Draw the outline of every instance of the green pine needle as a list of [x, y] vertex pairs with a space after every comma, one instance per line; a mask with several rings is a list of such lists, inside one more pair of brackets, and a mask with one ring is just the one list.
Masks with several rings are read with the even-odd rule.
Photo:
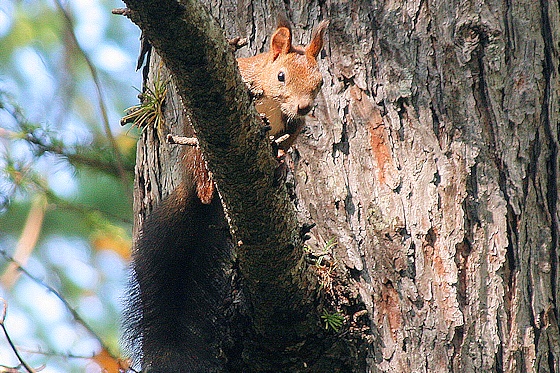
[[333, 313], [329, 313], [327, 310], [323, 310], [323, 312], [321, 316], [321, 318], [325, 323], [325, 329], [327, 329], [327, 331], [330, 327], [333, 331], [338, 332], [342, 326], [344, 321], [344, 316], [337, 312]]

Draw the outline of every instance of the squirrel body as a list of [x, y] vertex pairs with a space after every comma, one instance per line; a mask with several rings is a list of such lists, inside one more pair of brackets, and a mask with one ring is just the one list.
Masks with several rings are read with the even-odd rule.
[[[132, 276], [127, 310], [124, 315], [126, 343], [142, 364], [142, 370], [148, 372], [220, 372], [227, 366], [232, 372], [231, 361], [224, 362], [224, 340], [227, 333], [224, 329], [224, 299], [228, 298], [232, 284], [223, 267], [231, 261], [232, 244], [220, 200], [212, 197], [214, 189], [198, 147], [189, 152], [192, 156], [185, 160], [185, 180], [146, 217], [133, 252]], [[251, 57], [237, 59], [241, 74], [255, 100], [256, 110], [267, 118], [271, 126], [270, 135], [277, 138], [288, 133], [288, 138], [278, 146], [285, 150], [291, 146], [305, 123], [304, 116], [310, 112], [322, 82], [316, 59], [323, 46], [323, 35], [328, 22], [323, 20], [315, 30], [311, 42], [305, 47], [293, 47], [291, 28], [286, 24], [281, 24], [272, 36], [270, 51]]]

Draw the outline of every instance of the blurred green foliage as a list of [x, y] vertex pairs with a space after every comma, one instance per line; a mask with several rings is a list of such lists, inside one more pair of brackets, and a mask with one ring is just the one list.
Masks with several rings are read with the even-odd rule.
[[33, 6], [23, 6], [22, 2], [12, 2], [13, 9], [11, 16], [12, 23], [10, 30], [2, 39], [2, 46], [3, 52], [0, 56], [0, 61], [4, 64], [9, 63], [11, 54], [19, 48], [30, 46], [41, 49], [43, 53], [60, 45], [60, 36], [63, 32], [63, 23], [56, 9], [51, 6], [47, 6], [47, 2], [38, 2]]
[[[105, 0], [70, 0], [63, 3], [47, 0], [5, 0], [0, 3], [0, 250], [10, 256], [17, 256], [16, 247], [39, 197], [45, 201], [44, 217], [39, 223], [39, 238], [25, 264], [30, 273], [59, 291], [72, 307], [94, 331], [95, 336], [74, 320], [66, 307], [40, 284], [21, 273], [13, 285], [0, 284], [0, 295], [8, 304], [6, 326], [15, 343], [23, 348], [22, 355], [33, 367], [46, 365], [42, 372], [68, 372], [101, 371], [91, 360], [81, 358], [99, 354], [103, 343], [114, 356], [119, 354], [118, 346], [120, 303], [126, 281], [126, 270], [131, 237], [133, 175], [137, 129], [120, 128], [119, 121], [125, 109], [137, 103], [137, 87], [141, 86], [141, 76], [134, 69], [140, 31], [124, 17], [111, 15], [111, 9], [124, 6], [121, 2]], [[13, 352], [0, 336], [0, 365], [16, 367], [18, 363]], [[114, 142], [110, 141], [100, 108], [98, 88], [107, 110], [108, 123]], [[0, 255], [0, 276], [5, 276], [9, 261]], [[99, 77], [99, 87], [93, 81], [88, 59]], [[64, 11], [70, 16], [70, 23], [65, 18]], [[73, 33], [79, 44], [73, 42]]]

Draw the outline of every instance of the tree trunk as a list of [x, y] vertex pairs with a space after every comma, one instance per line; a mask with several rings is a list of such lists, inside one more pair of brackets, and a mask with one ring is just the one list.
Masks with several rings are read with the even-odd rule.
[[[266, 50], [278, 13], [285, 13], [295, 26], [294, 42], [308, 42], [312, 25], [325, 18], [331, 19], [324, 55], [319, 63], [325, 79], [318, 105], [292, 150], [293, 181], [300, 222], [315, 221], [308, 246], [315, 257], [334, 258], [328, 267], [314, 263], [319, 284], [333, 286], [323, 290], [327, 309], [345, 314], [345, 324], [337, 337], [361, 333], [350, 358], [361, 359], [352, 371], [409, 372], [554, 372], [560, 371], [560, 337], [558, 327], [559, 157], [558, 153], [559, 103], [560, 10], [558, 2], [526, 0], [517, 2], [469, 1], [337, 1], [283, 2], [226, 0], [219, 3], [204, 1], [229, 36], [249, 37], [249, 47], [238, 52], [245, 57]], [[169, 195], [179, 174], [176, 147], [160, 146], [157, 158], [145, 152], [151, 147], [149, 141], [139, 147], [137, 188], [150, 191], [136, 196], [136, 217], [142, 216], [154, 195]], [[177, 100], [168, 99], [169, 115], [183, 115]], [[172, 116], [167, 123], [180, 123]], [[337, 245], [326, 245], [333, 238]]]

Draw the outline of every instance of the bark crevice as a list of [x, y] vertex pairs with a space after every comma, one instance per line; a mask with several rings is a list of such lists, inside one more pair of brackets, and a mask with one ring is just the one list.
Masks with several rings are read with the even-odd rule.
[[[547, 205], [551, 223], [551, 246], [550, 259], [552, 275], [551, 277], [552, 301], [555, 306], [554, 311], [557, 320], [558, 314], [557, 283], [558, 273], [559, 229], [560, 229], [557, 212], [558, 210], [558, 191], [557, 187], [558, 175], [558, 138], [555, 137], [555, 133], [552, 129], [550, 120], [551, 94], [551, 81], [553, 74], [552, 70], [554, 66], [552, 62], [553, 54], [553, 41], [551, 27], [549, 17], [549, 5], [547, 0], [541, 0], [541, 14], [542, 26], [541, 28], [544, 45], [543, 75], [544, 81], [544, 95], [542, 105], [542, 123], [549, 147], [549, 156], [546, 163], [547, 167]], [[558, 131], [556, 131], [556, 136], [558, 135]]]

